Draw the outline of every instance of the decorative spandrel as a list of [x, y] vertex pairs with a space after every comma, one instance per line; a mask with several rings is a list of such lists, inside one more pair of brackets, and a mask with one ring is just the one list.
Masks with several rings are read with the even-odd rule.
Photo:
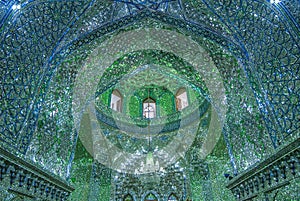
[[283, 8], [279, 7], [286, 12], [291, 19], [291, 22], [293, 22], [299, 30], [300, 20], [300, 16], [299, 14], [300, 10], [300, 6], [299, 1], [295, 0], [284, 0], [282, 1], [281, 1], [279, 6], [283, 6], [281, 7]]
[[[15, 13], [14, 20], [6, 25], [2, 30], [1, 49], [1, 71], [3, 74], [1, 84], [2, 92], [1, 104], [2, 108], [0, 125], [3, 130], [1, 133], [2, 138], [7, 140], [9, 145], [20, 152], [25, 153], [31, 140], [34, 131], [37, 125], [37, 119], [40, 111], [43, 105], [45, 92], [47, 94], [48, 83], [52, 75], [48, 62], [55, 47], [55, 41], [58, 41], [71, 21], [74, 20], [75, 13], [81, 13], [84, 2], [65, 2], [37, 3], [27, 8], [25, 5], [22, 9]], [[40, 15], [43, 13], [48, 15]]]
[[[294, 30], [294, 24], [289, 25], [287, 21], [291, 21], [299, 15], [292, 15], [290, 19], [286, 16], [281, 14], [276, 8], [276, 3], [272, 4], [266, 1], [243, 1], [242, 3], [231, 1], [226, 4], [218, 3], [214, 1], [207, 1], [208, 5], [220, 16], [229, 27], [233, 25], [231, 29], [248, 51], [251, 62], [246, 64], [245, 69], [256, 98], [260, 106], [259, 108], [262, 114], [274, 145], [276, 147], [284, 143], [284, 141], [297, 135], [297, 131], [300, 125], [295, 114], [299, 112], [299, 78], [298, 74], [300, 61], [299, 58], [300, 51], [299, 44], [299, 30]], [[296, 11], [299, 6], [299, 2], [293, 2], [283, 1], [282, 4], [293, 5]], [[291, 14], [297, 12], [293, 10]], [[279, 2], [279, 9], [281, 4]]]

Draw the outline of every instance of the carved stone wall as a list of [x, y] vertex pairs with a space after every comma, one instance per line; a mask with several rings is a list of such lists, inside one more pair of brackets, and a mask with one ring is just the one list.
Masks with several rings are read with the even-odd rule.
[[3, 190], [10, 194], [15, 199], [25, 200], [34, 199], [38, 198], [44, 200], [58, 200], [62, 201], [66, 200], [70, 194], [74, 189], [70, 186], [63, 180], [45, 170], [39, 168], [31, 164], [26, 161], [19, 158], [0, 148], [0, 185]]
[[289, 185], [293, 180], [299, 179], [300, 175], [300, 137], [297, 140], [279, 150], [274, 154], [265, 160], [257, 164], [248, 170], [229, 181], [228, 187], [232, 192], [235, 196], [237, 200], [247, 200], [258, 199], [267, 200], [272, 197], [275, 198], [277, 193], [282, 190], [285, 186]]

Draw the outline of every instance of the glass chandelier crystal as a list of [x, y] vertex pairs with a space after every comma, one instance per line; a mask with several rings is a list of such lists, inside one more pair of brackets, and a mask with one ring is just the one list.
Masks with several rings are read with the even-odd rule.
[[[150, 129], [150, 121], [151, 117], [149, 116], [145, 117], [148, 119], [148, 148], [147, 155], [145, 163], [142, 160], [140, 167], [137, 171], [137, 173], [149, 173], [158, 172], [160, 170], [159, 161], [154, 161], [153, 154], [153, 152], [151, 148], [151, 144]], [[150, 90], [148, 87], [148, 95], [147, 99], [150, 99]], [[148, 101], [148, 108], [150, 103]]]

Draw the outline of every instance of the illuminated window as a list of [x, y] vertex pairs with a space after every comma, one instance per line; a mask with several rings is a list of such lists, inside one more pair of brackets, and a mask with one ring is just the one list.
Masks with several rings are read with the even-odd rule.
[[150, 98], [147, 98], [147, 99], [143, 101], [143, 117], [146, 118], [152, 118], [156, 117], [156, 104], [154, 100]]
[[176, 198], [175, 193], [174, 195], [173, 193], [169, 196], [168, 201], [178, 201], [177, 196]]
[[117, 90], [114, 90], [112, 93], [111, 98], [111, 102], [110, 106], [111, 108], [112, 109], [116, 111], [121, 112], [122, 110], [122, 97], [121, 93]]
[[157, 197], [152, 193], [150, 193], [145, 197], [144, 201], [158, 201]]
[[179, 111], [183, 109], [189, 105], [188, 102], [187, 93], [185, 88], [181, 88], [177, 91], [176, 96], [176, 107], [177, 111]]

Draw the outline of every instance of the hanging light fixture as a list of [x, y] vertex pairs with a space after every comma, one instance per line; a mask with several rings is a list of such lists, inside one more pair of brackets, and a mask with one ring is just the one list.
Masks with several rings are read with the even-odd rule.
[[[153, 153], [152, 149], [151, 148], [151, 141], [150, 124], [150, 114], [148, 114], [147, 122], [148, 124], [148, 151], [146, 159], [146, 165], [144, 169], [145, 171], [143, 172], [157, 172], [159, 169], [159, 163], [158, 161], [154, 162]], [[147, 101], [148, 107], [146, 108], [150, 109], [150, 88], [148, 88], [148, 99], [147, 97], [148, 103]], [[149, 113], [152, 111], [148, 111]]]
[[160, 169], [159, 163], [158, 161], [154, 161], [153, 155], [153, 151], [151, 148], [151, 141], [150, 122], [152, 120], [150, 120], [152, 116], [150, 114], [151, 110], [150, 112], [150, 87], [148, 87], [148, 96], [146, 102], [147, 100], [147, 105], [145, 113], [145, 117], [147, 120], [148, 136], [148, 147], [146, 159], [145, 164], [143, 160], [141, 163], [140, 168], [138, 171], [140, 173], [149, 173], [158, 172]]

